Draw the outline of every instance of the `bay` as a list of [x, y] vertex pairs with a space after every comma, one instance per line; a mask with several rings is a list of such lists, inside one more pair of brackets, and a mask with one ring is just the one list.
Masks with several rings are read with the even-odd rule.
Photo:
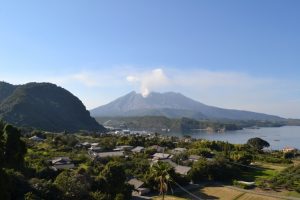
[[199, 139], [203, 139], [221, 141], [226, 141], [230, 143], [237, 144], [242, 144], [246, 143], [248, 139], [255, 137], [262, 138], [270, 143], [270, 148], [274, 150], [280, 150], [286, 147], [294, 147], [300, 150], [300, 126], [284, 126], [282, 127], [273, 127], [254, 129], [246, 129], [234, 131], [227, 131], [223, 133], [214, 133], [203, 131], [195, 131], [188, 133], [169, 133], [168, 135], [176, 136], [181, 137], [185, 135], [189, 135], [193, 138]]

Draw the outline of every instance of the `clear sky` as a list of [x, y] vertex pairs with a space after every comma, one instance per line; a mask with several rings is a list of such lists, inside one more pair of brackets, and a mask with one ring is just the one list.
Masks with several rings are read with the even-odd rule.
[[194, 99], [210, 105], [264, 112], [289, 117], [300, 117], [300, 0], [248, 0], [242, 1], [188, 0], [121, 0], [117, 1], [111, 0], [104, 1], [96, 0], [81, 1], [77, 0], [24, 0], [0, 1], [0, 80], [17, 84], [34, 81], [47, 81], [55, 83], [69, 90], [79, 97], [89, 109], [106, 103], [133, 90], [144, 93], [151, 91], [173, 91], [180, 92]]

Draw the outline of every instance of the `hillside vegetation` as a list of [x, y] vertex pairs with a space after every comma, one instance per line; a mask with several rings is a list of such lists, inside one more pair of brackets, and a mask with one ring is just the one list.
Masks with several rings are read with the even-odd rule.
[[29, 84], [15, 86], [7, 83], [1, 82], [0, 85], [0, 117], [6, 121], [20, 127], [35, 127], [33, 128], [49, 131], [68, 131], [72, 132], [81, 130], [98, 131], [104, 131], [104, 128], [97, 123], [90, 115], [81, 101], [67, 90], [50, 83], [27, 83]]
[[248, 127], [258, 126], [259, 127], [276, 127], [285, 125], [285, 122], [256, 121], [254, 120], [244, 121], [222, 120], [224, 121], [208, 120], [198, 120], [187, 118], [173, 119], [162, 116], [143, 116], [139, 117], [97, 117], [96, 120], [101, 124], [112, 127], [116, 128], [120, 128], [134, 130], [144, 130], [157, 132], [162, 133], [168, 130], [172, 131], [187, 132], [192, 131], [196, 129], [205, 129], [208, 131], [216, 131], [237, 130]]

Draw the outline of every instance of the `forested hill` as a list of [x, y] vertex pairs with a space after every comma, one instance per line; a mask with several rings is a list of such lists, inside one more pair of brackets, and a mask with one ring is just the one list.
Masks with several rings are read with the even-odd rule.
[[30, 83], [23, 85], [12, 85], [4, 82], [0, 82], [0, 118], [15, 125], [20, 126], [31, 127], [47, 131], [66, 131], [73, 132], [81, 130], [96, 131], [103, 131], [105, 130], [103, 126], [99, 125], [86, 109], [82, 102], [75, 96], [66, 90], [53, 84], [47, 83]]

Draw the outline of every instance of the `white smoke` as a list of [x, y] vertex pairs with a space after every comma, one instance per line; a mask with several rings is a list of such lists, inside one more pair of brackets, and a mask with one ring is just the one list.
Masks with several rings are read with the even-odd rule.
[[158, 68], [146, 73], [139, 74], [127, 76], [126, 79], [127, 81], [139, 85], [140, 91], [143, 97], [147, 97], [149, 95], [151, 91], [158, 89], [161, 87], [168, 85], [169, 81], [169, 80], [162, 69]]

